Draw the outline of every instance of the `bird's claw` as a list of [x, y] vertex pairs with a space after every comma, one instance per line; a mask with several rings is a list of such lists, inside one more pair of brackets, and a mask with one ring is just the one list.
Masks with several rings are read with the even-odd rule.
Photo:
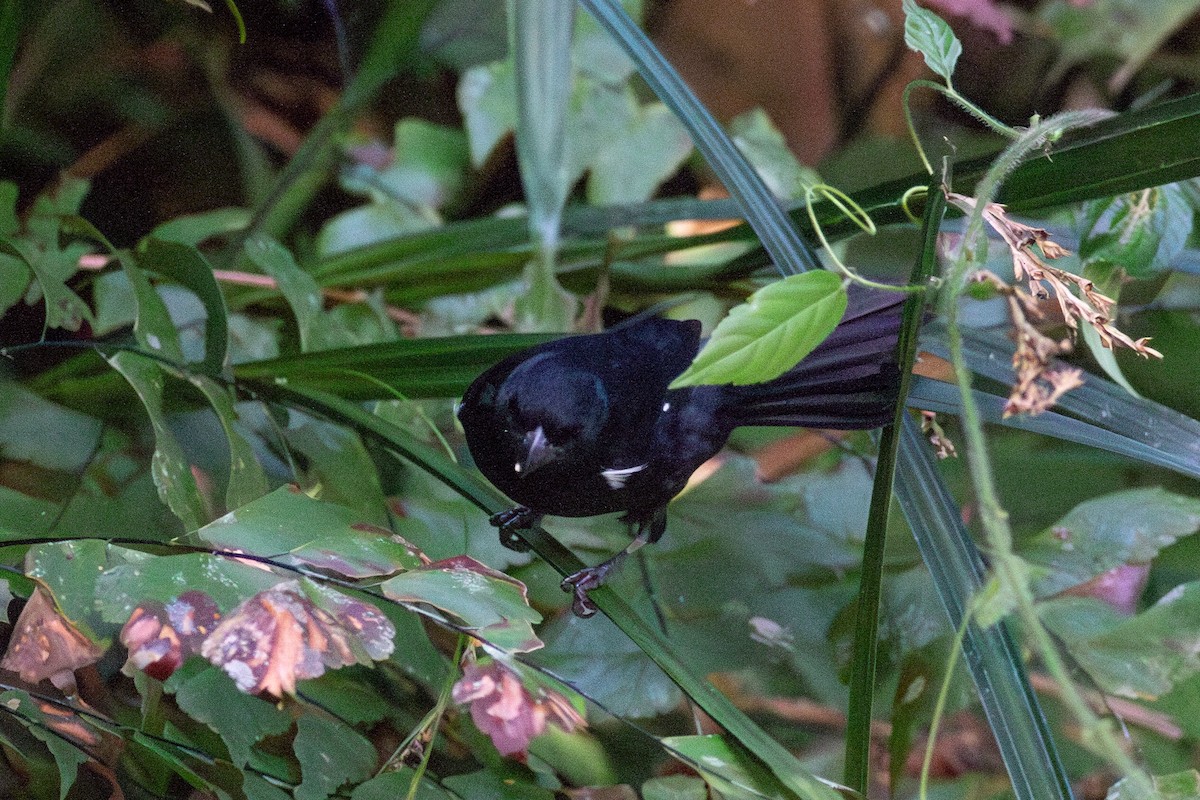
[[608, 575], [617, 568], [627, 554], [623, 551], [595, 566], [583, 569], [565, 578], [560, 585], [563, 591], [573, 592], [572, 610], [577, 617], [586, 618], [596, 615], [598, 608], [588, 594], [591, 590], [601, 587], [606, 583]]
[[575, 615], [580, 618], [588, 618], [597, 613], [598, 608], [588, 595], [589, 591], [602, 585], [604, 576], [598, 573], [597, 568], [587, 568], [569, 576], [562, 581], [561, 587], [564, 591], [573, 593], [572, 610]]
[[521, 530], [527, 530], [537, 524], [541, 515], [524, 506], [519, 506], [497, 513], [490, 517], [489, 522], [498, 529], [500, 543], [506, 548], [519, 552], [529, 552], [530, 546], [514, 531]]

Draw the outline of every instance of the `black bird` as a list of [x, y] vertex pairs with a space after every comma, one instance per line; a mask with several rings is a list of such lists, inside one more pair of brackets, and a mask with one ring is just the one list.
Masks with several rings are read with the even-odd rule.
[[628, 548], [602, 563], [566, 578], [562, 588], [575, 593], [574, 613], [589, 617], [596, 609], [587, 596], [632, 550], [662, 537], [666, 527], [666, 507], [696, 469], [718, 452], [736, 426], [773, 425], [865, 430], [892, 422], [900, 378], [895, 353], [904, 295], [851, 287], [848, 308], [835, 331], [790, 371], [769, 382], [747, 386], [717, 385], [668, 390], [668, 386], [691, 362], [701, 346], [700, 322], [645, 317], [598, 334], [562, 338], [509, 356], [479, 376], [468, 389], [457, 412], [476, 466], [493, 484], [520, 505], [492, 518], [506, 547], [526, 549], [514, 531], [535, 526], [543, 515], [580, 517], [621, 511], [635, 538]]

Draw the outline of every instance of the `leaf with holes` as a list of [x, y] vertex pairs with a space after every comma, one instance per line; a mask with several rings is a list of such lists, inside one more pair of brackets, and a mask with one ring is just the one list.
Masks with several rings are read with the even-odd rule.
[[527, 652], [540, 648], [543, 644], [532, 631], [532, 624], [541, 621], [541, 615], [529, 606], [524, 584], [467, 556], [458, 556], [403, 573], [386, 581], [381, 587], [386, 596], [399, 602], [427, 604], [453, 615], [476, 637], [507, 652]]

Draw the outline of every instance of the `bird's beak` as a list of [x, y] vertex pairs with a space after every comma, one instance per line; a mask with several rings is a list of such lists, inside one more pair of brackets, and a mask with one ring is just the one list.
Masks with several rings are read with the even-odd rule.
[[540, 426], [524, 436], [524, 444], [526, 451], [526, 456], [517, 463], [517, 471], [524, 477], [557, 458], [560, 448], [552, 444], [545, 434], [543, 428]]

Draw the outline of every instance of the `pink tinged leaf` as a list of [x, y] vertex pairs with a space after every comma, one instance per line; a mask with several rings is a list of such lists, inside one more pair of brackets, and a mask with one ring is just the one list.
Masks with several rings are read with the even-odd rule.
[[104, 651], [80, 631], [60, 613], [48, 591], [38, 585], [21, 612], [4, 658], [0, 662], [0, 668], [17, 672], [23, 680], [33, 683], [48, 679], [57, 687], [70, 695], [75, 691], [74, 670], [97, 662]]
[[1145, 588], [1149, 576], [1150, 565], [1146, 563], [1133, 563], [1118, 566], [1062, 592], [1063, 595], [1094, 598], [1106, 603], [1121, 614], [1132, 615], [1137, 609], [1137, 604]]
[[927, 5], [933, 9], [951, 16], [963, 17], [975, 27], [993, 34], [1001, 45], [1008, 45], [1012, 43], [1014, 32], [1013, 21], [1003, 8], [992, 0], [926, 0]]
[[[296, 580], [283, 582], [248, 599], [227, 616], [205, 640], [201, 647], [201, 654], [228, 674], [242, 691], [249, 693], [265, 692], [277, 697], [294, 693], [297, 680], [319, 677], [328, 668], [335, 669], [358, 662], [351, 644], [352, 632], [330, 613], [315, 605], [305, 594]], [[374, 626], [375, 636], [384, 636], [388, 627], [360, 608], [348, 617], [364, 621], [364, 628]], [[381, 617], [377, 609], [371, 610]]]
[[120, 640], [130, 652], [122, 671], [130, 675], [135, 670], [142, 670], [155, 679], [166, 680], [188, 656], [199, 652], [203, 640], [216, 626], [221, 616], [216, 602], [204, 592], [190, 590], [164, 605], [153, 601], [143, 603], [136, 607], [120, 633]]
[[499, 661], [485, 664], [470, 664], [464, 670], [463, 676], [453, 687], [452, 696], [456, 703], [469, 704], [472, 719], [477, 728], [488, 736], [502, 755], [523, 757], [531, 740], [543, 732], [548, 720], [569, 732], [584, 724], [584, 720], [563, 696], [551, 690], [539, 688], [536, 696], [525, 687], [515, 673]]

